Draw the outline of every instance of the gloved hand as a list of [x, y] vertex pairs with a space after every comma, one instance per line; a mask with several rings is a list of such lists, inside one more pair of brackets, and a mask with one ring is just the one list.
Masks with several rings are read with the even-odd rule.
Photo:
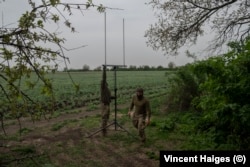
[[145, 122], [145, 123], [147, 127], [150, 123], [150, 119], [146, 119]]
[[129, 118], [131, 118], [132, 120], [134, 112], [133, 111], [129, 111], [128, 114]]

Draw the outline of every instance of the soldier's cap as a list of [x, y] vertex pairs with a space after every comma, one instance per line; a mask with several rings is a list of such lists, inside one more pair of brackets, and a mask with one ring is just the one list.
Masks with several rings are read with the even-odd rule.
[[141, 88], [137, 88], [136, 92], [142, 92], [143, 94], [143, 89]]

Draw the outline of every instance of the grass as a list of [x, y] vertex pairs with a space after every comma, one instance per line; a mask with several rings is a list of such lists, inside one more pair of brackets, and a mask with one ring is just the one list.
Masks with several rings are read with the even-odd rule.
[[80, 126], [83, 127], [87, 128], [88, 129], [92, 129], [96, 127], [100, 127], [100, 122], [101, 118], [100, 114], [96, 114], [96, 116], [92, 117], [90, 118], [92, 119], [88, 118], [84, 120], [81, 120], [80, 122]]

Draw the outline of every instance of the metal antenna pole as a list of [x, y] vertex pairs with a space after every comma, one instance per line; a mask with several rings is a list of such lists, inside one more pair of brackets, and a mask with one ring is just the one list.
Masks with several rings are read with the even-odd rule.
[[115, 65], [114, 67], [114, 86], [115, 100], [115, 131], [117, 128], [117, 90], [116, 75], [116, 71], [117, 67]]
[[125, 28], [124, 20], [123, 18], [123, 64], [125, 67], [125, 29], [124, 26]]
[[4, 26], [4, 14], [2, 10], [2, 29]]
[[107, 52], [106, 39], [106, 12], [104, 12], [104, 32], [105, 36], [104, 40], [105, 46], [105, 67], [106, 65], [107, 61], [106, 63], [107, 56]]

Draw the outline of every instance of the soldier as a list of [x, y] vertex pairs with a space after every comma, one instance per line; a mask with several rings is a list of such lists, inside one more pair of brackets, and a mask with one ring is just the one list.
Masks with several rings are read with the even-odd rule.
[[102, 113], [102, 130], [103, 136], [106, 136], [107, 131], [106, 128], [109, 118], [110, 112], [110, 108], [111, 98], [114, 98], [112, 97], [111, 97], [111, 93], [109, 89], [108, 90], [108, 85], [106, 81], [102, 80], [101, 83], [101, 99], [102, 111], [101, 115]]
[[[138, 88], [136, 91], [136, 96], [135, 94], [132, 98], [132, 101], [129, 110], [128, 115], [132, 118], [132, 122], [135, 128], [137, 128], [139, 136], [141, 141], [144, 142], [146, 141], [146, 138], [144, 130], [149, 123], [150, 123], [150, 119], [151, 113], [150, 104], [147, 98], [144, 97], [142, 88]], [[132, 111], [133, 110], [135, 111]]]

